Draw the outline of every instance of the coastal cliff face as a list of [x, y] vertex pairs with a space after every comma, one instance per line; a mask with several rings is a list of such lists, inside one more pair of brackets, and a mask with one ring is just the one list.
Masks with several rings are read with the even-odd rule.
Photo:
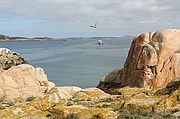
[[151, 89], [167, 85], [170, 81], [175, 79], [180, 76], [180, 30], [162, 30], [160, 31], [147, 33], [143, 33], [138, 35], [133, 39], [130, 50], [129, 51], [128, 56], [124, 65], [124, 68], [120, 70], [116, 70], [104, 77], [102, 79], [97, 87], [107, 92], [111, 88], [116, 88], [128, 86], [133, 87], [135, 87]]

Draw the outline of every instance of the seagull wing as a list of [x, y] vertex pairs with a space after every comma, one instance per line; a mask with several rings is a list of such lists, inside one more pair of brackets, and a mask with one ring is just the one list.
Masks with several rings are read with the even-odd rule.
[[95, 27], [97, 25], [98, 21], [98, 19], [94, 25]]

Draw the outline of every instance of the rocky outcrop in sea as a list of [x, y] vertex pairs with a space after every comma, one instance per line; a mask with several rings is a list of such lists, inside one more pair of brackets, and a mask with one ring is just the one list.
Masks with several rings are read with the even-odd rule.
[[115, 70], [103, 78], [97, 88], [93, 87], [84, 89], [74, 86], [56, 87], [54, 83], [48, 81], [47, 76], [42, 68], [36, 68], [28, 64], [24, 64], [14, 65], [6, 69], [1, 68], [0, 77], [0, 118], [3, 119], [25, 119], [29, 118], [48, 119], [176, 119], [180, 118], [180, 96], [179, 57], [179, 30], [164, 30], [153, 33], [144, 33], [135, 37], [132, 43], [127, 60], [122, 70]]

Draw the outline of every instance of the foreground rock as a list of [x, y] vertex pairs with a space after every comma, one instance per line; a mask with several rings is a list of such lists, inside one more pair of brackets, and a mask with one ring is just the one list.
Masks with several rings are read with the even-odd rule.
[[[9, 118], [23, 118], [56, 119], [114, 119], [144, 119], [176, 119], [180, 117], [179, 112], [180, 114], [180, 105], [179, 98], [180, 94], [179, 89], [175, 89], [169, 94], [165, 94], [157, 96], [156, 95], [157, 90], [149, 90], [142, 88], [136, 88], [124, 87], [117, 90], [118, 95], [111, 95], [104, 92], [99, 89], [95, 88], [89, 88], [78, 91], [74, 94], [68, 98], [62, 99], [58, 94], [58, 92], [54, 92], [47, 94], [44, 96], [33, 99], [28, 98], [25, 100], [17, 100], [13, 102], [8, 102], [2, 101], [0, 104], [0, 118], [4, 119]], [[68, 103], [71, 102], [71, 105]], [[9, 106], [6, 105], [9, 104]], [[173, 83], [169, 84], [170, 85]]]
[[170, 81], [175, 79], [180, 76], [180, 31], [178, 30], [162, 30], [155, 32], [145, 33], [138, 35], [134, 38], [125, 63], [123, 69], [114, 71], [109, 74], [102, 79], [97, 87], [107, 92], [108, 92], [109, 89], [126, 86], [144, 88], [150, 89], [158, 87], [167, 85]]
[[5, 70], [9, 69], [10, 67], [22, 64], [27, 64], [27, 62], [23, 59], [25, 58], [22, 58], [19, 54], [15, 52], [11, 52], [9, 49], [5, 48], [0, 48], [0, 61], [1, 67]]
[[0, 100], [9, 99], [20, 98], [35, 97], [44, 95], [47, 92], [52, 88], [55, 87], [55, 84], [51, 82], [48, 81], [47, 76], [44, 72], [42, 68], [34, 68], [33, 66], [26, 64], [21, 64], [23, 65], [14, 66], [10, 68], [7, 70], [3, 70], [0, 74]]
[[[33, 100], [24, 102], [22, 99], [21, 102], [17, 102], [13, 104], [15, 105], [8, 107], [0, 107], [4, 109], [0, 109], [0, 118], [3, 119], [12, 119], [17, 118], [15, 119], [23, 118], [25, 119], [30, 118], [47, 119], [45, 118], [54, 116], [53, 118], [58, 115], [58, 117], [62, 117], [63, 115], [63, 111], [62, 102], [61, 104], [60, 99], [57, 94], [53, 93], [42, 97], [37, 98]], [[57, 113], [53, 115], [50, 113], [57, 110], [55, 109], [58, 108], [58, 113]], [[55, 107], [56, 105], [56, 108], [53, 108]]]

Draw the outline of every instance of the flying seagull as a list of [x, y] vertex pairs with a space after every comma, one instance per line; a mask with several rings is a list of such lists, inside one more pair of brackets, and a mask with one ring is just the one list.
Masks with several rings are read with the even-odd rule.
[[96, 28], [96, 26], [98, 22], [98, 21], [97, 19], [96, 23], [88, 27]]

